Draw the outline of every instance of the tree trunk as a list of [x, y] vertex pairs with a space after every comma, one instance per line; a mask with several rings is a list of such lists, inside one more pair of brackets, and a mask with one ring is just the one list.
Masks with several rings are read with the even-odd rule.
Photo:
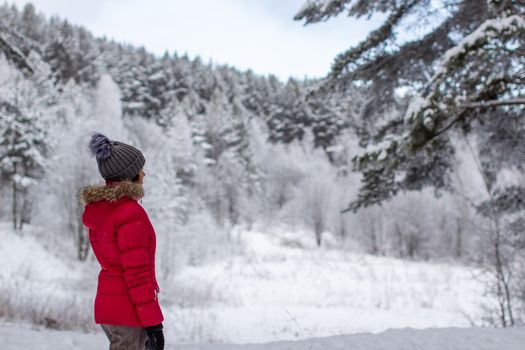
[[499, 229], [494, 246], [495, 262], [497, 285], [498, 300], [500, 308], [502, 325], [504, 327], [510, 326], [514, 326], [514, 321], [512, 309], [512, 302], [509, 284], [505, 275], [504, 267], [505, 267], [501, 257], [501, 245], [499, 235]]
[[460, 258], [462, 256], [463, 244], [462, 239], [463, 241], [462, 233], [463, 235], [462, 229], [461, 222], [460, 218], [457, 218], [456, 236], [455, 253], [456, 258]]
[[378, 236], [376, 228], [375, 221], [372, 220], [370, 223], [370, 227], [371, 247], [371, 252], [373, 255], [377, 255], [379, 253], [379, 249]]
[[22, 206], [20, 216], [19, 229], [22, 230], [24, 224], [28, 224], [30, 223], [30, 219], [31, 209], [32, 204], [28, 197], [28, 192], [29, 192], [27, 188], [22, 189]]
[[347, 234], [345, 222], [343, 214], [340, 214], [339, 218], [340, 218], [339, 236], [340, 236], [342, 240], [345, 240], [347, 236]]
[[493, 266], [495, 274], [496, 291], [502, 327], [512, 326], [514, 325], [512, 299], [509, 285], [510, 281], [506, 278], [504, 269], [509, 266], [505, 266], [505, 262], [502, 258], [501, 245], [501, 224], [500, 226], [501, 215], [496, 211], [494, 203], [495, 203], [494, 197], [491, 190], [491, 185], [486, 175], [467, 138], [465, 137], [467, 144], [472, 155], [476, 162], [476, 165], [482, 177], [485, 189], [490, 199], [491, 210], [490, 215], [492, 223], [491, 231], [493, 235], [492, 245], [494, 256]]
[[13, 166], [14, 167], [12, 183], [12, 191], [13, 197], [12, 210], [13, 228], [16, 232], [17, 229], [18, 215], [18, 208], [17, 210], [18, 202], [17, 204], [18, 191], [15, 178], [17, 169], [16, 162], [15, 162]]
[[228, 215], [229, 219], [232, 224], [232, 225], [236, 225], [238, 223], [239, 215], [237, 208], [237, 197], [234, 192], [233, 188], [229, 186], [227, 190], [228, 210]]
[[322, 227], [320, 222], [318, 220], [315, 225], [315, 233], [317, 246], [320, 247], [322, 243]]
[[402, 233], [399, 225], [397, 221], [395, 224], [395, 234], [397, 238], [398, 252], [398, 257], [403, 258], [405, 255], [404, 242]]
[[85, 261], [87, 258], [89, 251], [90, 244], [89, 243], [89, 238], [87, 230], [86, 231], [81, 223], [79, 226], [78, 224], [78, 259], [81, 261]]

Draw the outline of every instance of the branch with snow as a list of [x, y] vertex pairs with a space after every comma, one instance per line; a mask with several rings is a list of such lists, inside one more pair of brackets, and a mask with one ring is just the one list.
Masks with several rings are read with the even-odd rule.
[[351, 0], [306, 0], [306, 1], [294, 17], [294, 20], [305, 20], [305, 25], [318, 22], [329, 19], [329, 18], [337, 15], [342, 12], [345, 8], [347, 4], [351, 2]]
[[[446, 80], [457, 67], [462, 67], [465, 60], [469, 54], [474, 53], [480, 50], [496, 38], [505, 39], [516, 35], [525, 31], [525, 19], [519, 15], [513, 15], [508, 17], [492, 19], [486, 21], [473, 32], [461, 40], [457, 45], [446, 52], [426, 89], [429, 92], [424, 96], [415, 97], [411, 103], [405, 115], [405, 122], [411, 123], [418, 117], [422, 118], [425, 125], [428, 125], [430, 130], [434, 126], [431, 120], [437, 109], [447, 109], [446, 105], [437, 103], [436, 99], [440, 93], [439, 90], [440, 85]], [[463, 105], [461, 96], [460, 96], [456, 101]]]
[[501, 106], [521, 105], [525, 105], [525, 98], [514, 98], [516, 99], [498, 100], [494, 100], [474, 102], [470, 102], [462, 104], [460, 107], [465, 108], [485, 108]]
[[336, 78], [347, 68], [349, 64], [354, 62], [366, 52], [371, 50], [392, 37], [394, 28], [416, 4], [418, 4], [419, 0], [412, 0], [401, 6], [389, 16], [383, 25], [369, 34], [368, 37], [357, 46], [346, 51], [338, 55], [335, 59], [333, 64], [331, 73], [332, 77]]
[[[415, 158], [423, 148], [455, 125], [459, 121], [464, 120], [473, 114], [472, 109], [494, 108], [506, 106], [520, 106], [525, 104], [525, 99], [511, 90], [510, 77], [503, 72], [496, 71], [490, 64], [481, 65], [477, 63], [492, 57], [493, 50], [510, 42], [512, 47], [525, 41], [525, 19], [520, 15], [512, 15], [504, 18], [495, 18], [487, 20], [470, 34], [465, 36], [459, 43], [444, 54], [426, 88], [424, 93], [413, 98], [404, 115], [405, 132], [401, 135], [391, 134], [387, 142], [382, 142], [368, 148], [353, 159], [354, 168], [371, 176], [365, 176], [358, 200], [353, 204], [352, 209], [379, 202], [383, 199], [387, 199], [401, 187], [408, 185], [390, 180], [393, 174], [401, 171], [413, 164]], [[511, 51], [510, 56], [504, 56], [511, 64], [517, 55]], [[434, 150], [439, 153], [439, 148], [432, 146]], [[510, 54], [503, 51], [498, 51], [503, 55]], [[444, 159], [437, 158], [438, 164]], [[390, 183], [387, 187], [382, 181]], [[447, 166], [443, 163], [440, 167]]]

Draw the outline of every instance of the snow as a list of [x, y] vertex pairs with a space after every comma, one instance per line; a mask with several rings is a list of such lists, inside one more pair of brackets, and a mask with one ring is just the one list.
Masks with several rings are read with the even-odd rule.
[[[483, 282], [474, 268], [441, 263], [410, 262], [391, 258], [372, 256], [338, 249], [318, 248], [313, 234], [297, 229], [255, 227], [251, 229], [237, 227], [232, 230], [230, 241], [238, 247], [238, 253], [204, 265], [178, 267], [176, 274], [172, 280], [161, 282], [160, 300], [163, 308], [168, 342], [175, 343], [228, 342], [235, 343], [262, 343], [367, 332], [378, 333], [394, 328], [470, 327], [474, 323], [480, 326], [484, 307], [492, 301], [484, 296]], [[92, 319], [92, 304], [95, 292], [96, 272], [87, 265], [56, 257], [29, 234], [35, 229], [29, 225], [23, 236], [13, 233], [8, 223], [0, 223], [0, 237], [1, 291], [19, 315], [14, 318], [44, 324], [43, 317], [50, 317], [69, 329], [98, 329]], [[94, 341], [86, 334], [86, 344], [99, 344]]]
[[310, 9], [310, 8], [314, 8], [314, 7], [319, 5], [319, 0], [306, 0], [303, 4], [299, 9], [296, 14], [296, 16]]
[[338, 2], [340, 0], [324, 0], [324, 2], [322, 6], [321, 11], [323, 13], [327, 11], [332, 5], [332, 3]]
[[514, 186], [517, 187], [524, 183], [524, 177], [520, 170], [515, 166], [509, 167], [500, 169], [496, 177], [495, 184], [493, 185], [493, 189], [495, 192], [502, 191], [506, 188]]
[[[485, 38], [488, 39], [496, 35], [501, 35], [507, 31], [512, 31], [525, 30], [525, 19], [518, 15], [514, 15], [503, 18], [498, 18], [488, 19], [470, 34], [466, 36], [456, 45], [445, 52], [435, 72], [430, 80], [432, 88], [432, 92], [435, 88], [440, 83], [443, 77], [448, 77], [447, 72], [451, 61], [464, 54], [479, 41]], [[423, 110], [431, 106], [431, 100], [432, 94], [428, 94], [426, 97], [416, 96], [412, 99], [406, 112], [404, 118], [405, 123], [409, 123], [413, 122], [415, 117]], [[433, 122], [432, 115], [428, 115], [424, 120], [424, 124], [429, 129], [433, 129]], [[459, 104], [466, 102], [462, 99], [458, 97], [455, 102]]]
[[383, 161], [387, 159], [390, 149], [398, 142], [394, 138], [390, 137], [383, 140], [377, 143], [371, 143], [364, 148], [360, 149], [356, 153], [356, 158], [364, 158], [370, 155], [376, 154], [378, 161]]
[[39, 243], [30, 233], [27, 229], [23, 231], [23, 235], [12, 232], [11, 223], [0, 222], [0, 256], [0, 279], [13, 279], [22, 278], [33, 281], [49, 282], [58, 279], [63, 279], [78, 278], [80, 275], [79, 271], [72, 269], [65, 261], [54, 256]]
[[[455, 328], [440, 329], [416, 330], [411, 329], [393, 330], [374, 335], [365, 333], [356, 335], [343, 335], [321, 338], [313, 338], [294, 342], [282, 341], [256, 345], [222, 344], [210, 344], [174, 345], [168, 341], [165, 349], [194, 350], [240, 350], [245, 349], [256, 350], [260, 349], [275, 350], [302, 350], [306, 349], [317, 350], [338, 349], [367, 350], [394, 350], [398, 349], [409, 350], [443, 350], [447, 349], [462, 350], [521, 350], [525, 341], [525, 328], [500, 329], [478, 328], [459, 329]], [[7, 323], [0, 323], [0, 342], [3, 350], [20, 350], [33, 349], [46, 350], [50, 349], [57, 350], [76, 349], [80, 350], [103, 349], [109, 346], [103, 332], [93, 333], [85, 333], [53, 330], [21, 324]]]
[[81, 264], [53, 254], [32, 236], [36, 228], [26, 224], [22, 233], [14, 233], [9, 223], [0, 222], [0, 283], [0, 315], [6, 315], [16, 319], [30, 320], [36, 323], [42, 324], [47, 322], [65, 324], [72, 328], [93, 328], [89, 322], [92, 318], [91, 311], [94, 290], [96, 281], [90, 281], [85, 279], [87, 264]]
[[404, 123], [407, 124], [413, 122], [413, 119], [419, 112], [421, 110], [427, 105], [428, 101], [424, 98], [418, 95], [417, 95], [413, 98], [412, 98], [410, 103], [405, 113], [404, 119]]
[[[90, 122], [93, 123], [91, 127], [105, 134], [111, 135], [113, 139], [119, 140], [127, 136], [123, 125], [122, 112], [121, 92], [118, 86], [109, 74], [103, 74], [98, 81], [96, 90], [95, 91], [95, 109], [93, 114], [90, 118]], [[126, 106], [130, 107], [130, 103]]]
[[315, 9], [317, 8], [319, 13], [325, 13], [329, 10], [333, 3], [335, 3], [339, 1], [340, 0], [306, 0], [297, 12], [297, 14], [300, 14], [310, 9]]
[[444, 55], [442, 60], [431, 81], [434, 81], [443, 75], [446, 71], [446, 69], [451, 60], [464, 53], [481, 39], [493, 36], [496, 34], [501, 34], [506, 31], [517, 30], [525, 30], [525, 20], [519, 15], [514, 15], [503, 18], [488, 19], [475, 30], [464, 38], [455, 46], [448, 50]]
[[23, 187], [28, 187], [37, 183], [37, 181], [31, 177], [19, 175], [20, 174], [15, 174], [13, 177], [13, 181], [17, 184]]
[[330, 152], [337, 153], [343, 152], [345, 149], [343, 145], [334, 145], [326, 148], [326, 152]]
[[148, 80], [154, 82], [152, 81], [157, 81], [165, 78], [165, 73], [162, 71], [160, 71], [153, 74], [148, 77]]
[[275, 231], [270, 234], [255, 231], [239, 230], [232, 238], [242, 245], [242, 254], [213, 264], [186, 267], [178, 273], [174, 281], [176, 298], [180, 298], [185, 304], [182, 308], [179, 301], [166, 308], [166, 325], [174, 330], [181, 342], [192, 342], [202, 340], [234, 342], [238, 343], [304, 339], [317, 336], [365, 332], [381, 332], [391, 328], [468, 327], [472, 321], [480, 322], [482, 315], [482, 304], [490, 304], [490, 300], [483, 297], [484, 291], [481, 278], [476, 278], [477, 271], [470, 268], [445, 264], [418, 263], [328, 249], [317, 249], [313, 235], [308, 239], [304, 232]]

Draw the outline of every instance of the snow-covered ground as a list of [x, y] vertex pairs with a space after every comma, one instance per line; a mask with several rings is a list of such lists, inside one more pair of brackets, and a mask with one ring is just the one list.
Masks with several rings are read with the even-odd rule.
[[[253, 230], [235, 229], [230, 240], [238, 246], [238, 253], [225, 259], [201, 266], [186, 266], [170, 281], [162, 282], [160, 298], [166, 319], [165, 325], [168, 342], [179, 343], [225, 342], [230, 343], [265, 343], [274, 341], [297, 340], [366, 332], [378, 333], [394, 328], [468, 327], [481, 324], [482, 306], [490, 303], [490, 299], [482, 296], [484, 289], [479, 272], [472, 268], [442, 263], [409, 262], [391, 258], [377, 257], [334, 249], [316, 248], [312, 236], [300, 231], [273, 230], [264, 233]], [[0, 310], [0, 314], [53, 327], [94, 330], [98, 329], [92, 322], [92, 303], [95, 290], [96, 272], [90, 264], [64, 260], [51, 253], [27, 233], [22, 238], [11, 231], [8, 224], [0, 224], [0, 295], [2, 302], [9, 306], [7, 312]], [[408, 332], [419, 340], [418, 332]], [[381, 336], [386, 340], [391, 333], [386, 333]], [[482, 330], [473, 330], [475, 335]]]
[[484, 290], [479, 272], [474, 269], [447, 264], [434, 264], [403, 261], [396, 259], [352, 253], [334, 249], [317, 249], [312, 236], [304, 233], [273, 230], [271, 234], [238, 229], [233, 238], [242, 245], [242, 254], [212, 265], [191, 267], [185, 267], [177, 276], [174, 282], [178, 293], [173, 296], [172, 306], [167, 308], [167, 322], [181, 342], [205, 341], [252, 342], [304, 339], [313, 337], [364, 332], [381, 332], [391, 328], [469, 327], [480, 322], [483, 312], [481, 306], [491, 302], [483, 296]]
[[[500, 329], [482, 328], [444, 328], [441, 329], [415, 330], [411, 329], [393, 330], [378, 334], [369, 334], [344, 335], [321, 338], [314, 338], [298, 341], [284, 341], [253, 345], [211, 344], [177, 345], [167, 343], [166, 349], [193, 350], [240, 350], [244, 349], [257, 350], [327, 350], [331, 349], [346, 350], [462, 350], [522, 350], [525, 343], [525, 328]], [[79, 332], [50, 330], [39, 327], [4, 322], [0, 324], [0, 345], [3, 350], [25, 350], [29, 349], [48, 350], [95, 350], [108, 348], [108, 344], [103, 333], [83, 333]]]
[[94, 286], [93, 282], [86, 279], [86, 265], [60, 256], [46, 247], [33, 237], [37, 228], [28, 225], [22, 233], [14, 233], [9, 223], [0, 223], [0, 288], [0, 316], [29, 320], [41, 324], [69, 324], [69, 328], [89, 328], [86, 324], [91, 318], [91, 312], [83, 315], [79, 310], [91, 308], [91, 300], [87, 298], [86, 285]]

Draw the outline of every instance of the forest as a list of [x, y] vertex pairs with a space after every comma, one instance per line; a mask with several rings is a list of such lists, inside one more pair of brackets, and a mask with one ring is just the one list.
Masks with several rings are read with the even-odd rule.
[[[525, 125], [521, 120], [525, 111], [525, 3], [520, 0], [444, 0], [436, 2], [425, 0], [308, 0], [292, 19], [309, 27], [342, 15], [357, 19], [380, 15], [385, 21], [358, 44], [335, 57], [330, 72], [322, 79], [282, 81], [272, 75], [264, 76], [173, 52], [158, 57], [145, 49], [96, 37], [85, 28], [56, 17], [47, 18], [29, 3], [23, 9], [7, 3], [0, 5], [0, 222], [10, 235], [30, 236], [59, 258], [79, 266], [94, 264], [87, 231], [80, 221], [83, 207], [77, 198], [81, 187], [102, 182], [86, 144], [94, 131], [139, 147], [146, 157], [144, 206], [150, 214], [158, 236], [158, 275], [171, 287], [189, 268], [206, 266], [238, 254], [238, 231], [295, 232], [282, 239], [286, 246], [397, 259], [417, 264], [449, 264], [475, 268], [485, 290], [479, 294], [492, 299], [477, 324], [506, 327], [525, 324]], [[19, 308], [8, 287], [0, 287], [1, 316], [14, 316]]]

